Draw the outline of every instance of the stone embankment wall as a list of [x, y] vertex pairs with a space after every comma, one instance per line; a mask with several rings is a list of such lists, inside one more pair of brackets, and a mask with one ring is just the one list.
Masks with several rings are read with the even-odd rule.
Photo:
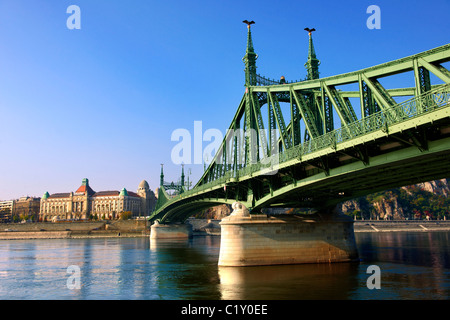
[[43, 222], [38, 223], [18, 223], [0, 224], [0, 232], [7, 230], [18, 232], [25, 232], [48, 231], [66, 231], [87, 230], [104, 229], [105, 222], [65, 222], [61, 223]]
[[107, 237], [115, 237], [119, 236], [124, 237], [149, 236], [149, 227], [146, 220], [118, 220], [120, 221], [108, 222], [103, 221], [95, 222], [71, 222], [53, 223], [49, 222], [43, 223], [28, 223], [22, 224], [18, 223], [6, 224], [0, 224], [0, 240], [31, 239], [46, 239], [69, 238]]
[[71, 231], [34, 231], [22, 232], [18, 232], [0, 232], [0, 240], [15, 240], [38, 239], [62, 239], [71, 238]]

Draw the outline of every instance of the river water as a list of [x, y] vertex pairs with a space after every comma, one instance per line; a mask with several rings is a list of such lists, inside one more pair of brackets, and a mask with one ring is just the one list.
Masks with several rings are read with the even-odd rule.
[[[450, 232], [394, 232], [390, 233], [355, 233], [361, 261], [353, 263], [244, 267], [217, 267], [220, 237], [209, 236], [199, 237], [184, 241], [155, 241], [145, 238], [61, 239], [49, 240], [26, 240], [0, 241], [0, 299], [41, 300], [187, 300], [295, 300], [299, 299], [384, 300], [448, 300], [450, 291]], [[379, 277], [374, 280], [376, 273], [367, 272], [370, 265], [379, 267]], [[380, 289], [369, 289], [367, 285], [369, 277], [372, 284], [379, 280]]]

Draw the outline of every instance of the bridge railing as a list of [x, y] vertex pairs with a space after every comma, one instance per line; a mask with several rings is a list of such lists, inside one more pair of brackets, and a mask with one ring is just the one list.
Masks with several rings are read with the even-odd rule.
[[318, 137], [309, 141], [304, 142], [301, 146], [301, 155], [312, 153], [324, 148], [330, 147], [334, 147], [338, 144], [373, 132], [379, 130], [387, 131], [389, 126], [391, 126], [435, 110], [450, 103], [450, 84], [446, 84], [424, 94], [402, 102], [388, 109], [376, 113], [335, 130]]
[[259, 86], [271, 86], [276, 85], [293, 83], [297, 83], [304, 80], [297, 81], [299, 80], [292, 81], [288, 81], [284, 80], [285, 81], [280, 80], [270, 79], [265, 77], [258, 74], [256, 74], [256, 85]]
[[161, 206], [158, 210], [163, 209], [175, 200], [184, 199], [218, 186], [222, 186], [233, 179], [237, 180], [241, 177], [253, 175], [267, 169], [269, 172], [274, 164], [281, 164], [294, 159], [301, 159], [301, 157], [329, 147], [335, 148], [340, 143], [380, 130], [386, 131], [391, 126], [435, 110], [444, 106], [450, 106], [450, 84], [445, 84], [426, 93], [400, 103], [390, 108], [376, 113], [318, 137], [287, 149], [277, 155], [276, 161], [268, 161], [268, 159], [247, 166], [238, 170], [231, 170], [226, 172], [221, 176], [214, 180], [196, 187], [172, 198], [171, 200]]

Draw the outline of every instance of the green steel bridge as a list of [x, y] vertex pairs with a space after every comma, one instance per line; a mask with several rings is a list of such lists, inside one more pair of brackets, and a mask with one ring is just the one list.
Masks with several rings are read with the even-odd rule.
[[[193, 213], [216, 205], [240, 202], [252, 212], [259, 212], [263, 208], [314, 208], [324, 213], [329, 212], [340, 202], [387, 189], [450, 176], [450, 71], [442, 65], [450, 60], [450, 44], [361, 70], [319, 79], [318, 64], [310, 30], [308, 59], [306, 63], [307, 77], [304, 81], [288, 82], [283, 77], [278, 82], [256, 74], [256, 54], [253, 47], [250, 24], [248, 26], [247, 48], [243, 60], [245, 64], [245, 92], [219, 149], [203, 175], [191, 190], [184, 187], [184, 172], [180, 184], [169, 184], [164, 182], [162, 170], [157, 205], [149, 220], [165, 224], [183, 222]], [[388, 88], [381, 84], [392, 78], [397, 83], [411, 82], [415, 86]], [[168, 195], [167, 189], [177, 189], [177, 196]], [[403, 78], [411, 81], [398, 81], [399, 74]], [[432, 84], [432, 80], [437, 80], [438, 84]]]

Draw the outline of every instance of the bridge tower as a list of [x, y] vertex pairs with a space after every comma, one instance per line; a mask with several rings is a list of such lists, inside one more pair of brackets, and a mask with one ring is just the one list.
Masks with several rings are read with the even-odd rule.
[[184, 164], [182, 164], [182, 168], [181, 179], [180, 183], [181, 185], [181, 190], [184, 191], [185, 181], [184, 166]]
[[163, 168], [163, 164], [161, 164], [161, 168], [160, 181], [160, 186], [161, 188], [164, 184], [164, 177]]
[[[331, 207], [319, 208], [320, 214], [315, 216], [303, 217], [290, 215], [286, 216], [266, 216], [259, 210], [253, 211], [238, 201], [232, 204], [233, 212], [221, 221], [221, 242], [218, 266], [242, 266], [303, 263], [354, 261], [358, 255], [354, 238], [353, 221], [347, 217], [335, 215]], [[246, 54], [243, 59], [245, 66], [245, 102], [245, 124], [244, 130], [257, 129], [257, 119], [251, 109], [252, 90], [251, 86], [257, 86], [256, 65], [257, 56], [254, 51], [250, 25], [255, 23], [245, 20], [248, 26]], [[315, 29], [304, 28], [309, 34], [308, 60], [305, 64], [307, 71], [307, 80], [319, 79], [319, 68], [320, 62], [316, 56], [312, 38], [312, 33]], [[259, 145], [260, 140], [250, 135], [246, 135], [245, 147], [246, 165], [253, 162], [252, 146]], [[304, 95], [305, 104], [310, 108], [312, 115], [317, 119], [321, 119], [315, 106], [314, 93], [308, 93]], [[249, 185], [248, 196], [252, 197], [254, 191]], [[319, 129], [323, 126], [318, 120], [315, 124]], [[305, 133], [305, 140], [310, 140], [310, 136]], [[279, 83], [285, 83], [284, 76]]]
[[[173, 238], [177, 239], [182, 238], [188, 238], [192, 236], [192, 226], [187, 224], [178, 223], [168, 224], [160, 224], [157, 220], [151, 227], [151, 231], [150, 238], [155, 239], [164, 238], [162, 239]], [[174, 190], [176, 195], [182, 194], [185, 190], [185, 183], [184, 164], [182, 164], [182, 168], [180, 180], [176, 183], [172, 182], [165, 182], [164, 177], [163, 164], [161, 164], [160, 183], [158, 193], [158, 197], [155, 209], [162, 208], [174, 195], [167, 194], [167, 190]]]

